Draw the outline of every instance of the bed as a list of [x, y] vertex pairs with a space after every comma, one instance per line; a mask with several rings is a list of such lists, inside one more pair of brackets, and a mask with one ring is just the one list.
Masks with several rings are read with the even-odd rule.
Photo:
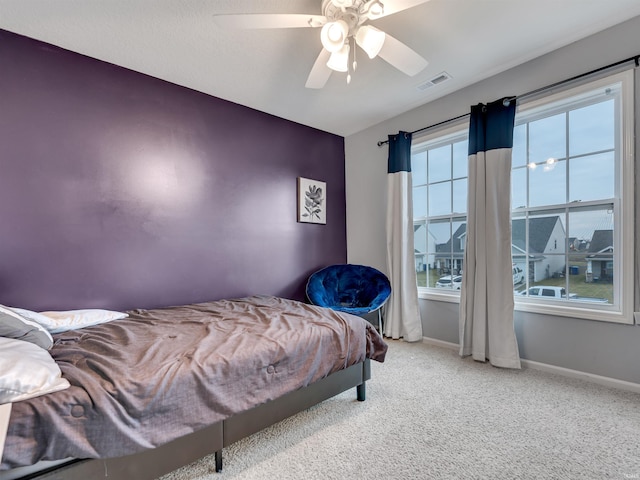
[[128, 311], [125, 318], [52, 335], [54, 343], [49, 352], [70, 387], [12, 404], [0, 470], [0, 480], [23, 478], [79, 480], [89, 478], [152, 479], [214, 452], [217, 471], [221, 471], [223, 447], [337, 394], [355, 387], [357, 400], [365, 400], [365, 383], [370, 377], [370, 360], [384, 361], [387, 346], [372, 325], [359, 317], [269, 295], [243, 298], [156, 309]]

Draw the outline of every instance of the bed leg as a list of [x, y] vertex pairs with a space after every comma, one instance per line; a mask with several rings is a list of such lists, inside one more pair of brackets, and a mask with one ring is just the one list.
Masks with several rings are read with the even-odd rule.
[[215, 452], [215, 471], [219, 473], [220, 472], [222, 471], [222, 450], [219, 450]]
[[364, 381], [363, 383], [357, 386], [357, 400], [360, 401], [365, 401], [366, 399], [366, 384]]

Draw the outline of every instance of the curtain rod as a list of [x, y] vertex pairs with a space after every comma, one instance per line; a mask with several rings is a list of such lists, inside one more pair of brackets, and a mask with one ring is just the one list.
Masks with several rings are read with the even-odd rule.
[[[504, 98], [505, 105], [508, 105], [510, 102], [542, 92], [584, 77], [633, 61], [636, 67], [640, 67], [640, 55], [636, 55], [628, 58], [575, 76], [516, 96]], [[464, 118], [470, 115], [469, 112], [419, 129], [409, 133], [413, 134], [411, 135], [418, 133]], [[378, 148], [389, 143], [389, 140], [377, 141]]]

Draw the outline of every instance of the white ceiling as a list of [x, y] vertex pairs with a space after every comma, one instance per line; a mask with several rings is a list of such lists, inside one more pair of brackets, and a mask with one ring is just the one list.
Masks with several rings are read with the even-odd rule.
[[[370, 61], [360, 49], [358, 67], [350, 84], [346, 85], [346, 74], [334, 72], [323, 90], [305, 89], [306, 78], [321, 48], [318, 28], [226, 31], [214, 25], [211, 15], [221, 13], [303, 13], [320, 14], [322, 0], [0, 0], [0, 28], [21, 34], [297, 122], [343, 136], [347, 136], [483, 79], [640, 14], [640, 0], [430, 0], [424, 4], [371, 23], [411, 47], [430, 62], [427, 68], [414, 77], [408, 77], [379, 58]], [[446, 71], [453, 79], [420, 92], [416, 86]]]

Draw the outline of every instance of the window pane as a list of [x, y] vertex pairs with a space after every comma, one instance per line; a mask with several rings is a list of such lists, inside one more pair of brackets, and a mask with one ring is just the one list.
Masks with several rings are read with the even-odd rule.
[[[568, 281], [569, 279], [569, 299], [576, 302], [584, 302], [590, 305], [613, 304], [613, 285], [611, 280], [613, 272], [609, 271], [606, 267], [612, 265], [612, 256], [603, 255], [599, 261], [594, 261], [589, 259], [589, 254], [571, 254], [569, 260], [570, 263]], [[608, 256], [611, 262], [606, 261]]]
[[413, 185], [421, 185], [427, 183], [427, 152], [423, 151], [412, 155], [411, 160], [412, 179]]
[[550, 158], [559, 159], [566, 157], [566, 143], [565, 139], [566, 125], [566, 114], [563, 113], [534, 121], [529, 124], [529, 148], [530, 152], [529, 163], [534, 162], [534, 163], [543, 162]]
[[[452, 220], [452, 250], [454, 257], [462, 259], [462, 254], [464, 250], [466, 238], [466, 218], [457, 218]], [[459, 268], [462, 268], [460, 263]]]
[[512, 166], [515, 167], [519, 166], [523, 166], [527, 164], [526, 147], [526, 124], [522, 124], [514, 127], [514, 133], [512, 155]]
[[468, 140], [464, 140], [453, 144], [453, 178], [467, 177], [468, 173]]
[[451, 161], [451, 145], [445, 145], [445, 146], [429, 150], [428, 168], [429, 178], [429, 183], [437, 182], [445, 180], [451, 179], [452, 166]]
[[440, 277], [446, 274], [451, 265], [451, 238], [452, 224], [450, 219], [430, 221], [428, 227], [429, 259], [429, 287], [435, 287]]
[[429, 223], [429, 239], [430, 253], [429, 258], [432, 259], [430, 266], [432, 270], [431, 279], [433, 283], [431, 285], [437, 288], [446, 288], [452, 290], [459, 290], [461, 279], [458, 277], [462, 274], [463, 268], [464, 243], [466, 236], [466, 223], [465, 219], [442, 219], [444, 220], [433, 221]]
[[414, 218], [421, 218], [426, 217], [427, 213], [427, 186], [413, 188], [413, 214]]
[[427, 286], [427, 280], [426, 276], [427, 268], [427, 229], [425, 223], [414, 224], [414, 243], [415, 257], [416, 273], [418, 282], [418, 286]]
[[[603, 207], [581, 208], [573, 208], [569, 210], [569, 238], [570, 242], [569, 249], [573, 252], [582, 252], [589, 251], [594, 248], [600, 249], [601, 243], [612, 242], [614, 221], [613, 210], [613, 205], [608, 205]], [[598, 243], [592, 245], [592, 240], [596, 232], [607, 231], [609, 240], [607, 241], [602, 237], [598, 238]], [[598, 233], [598, 237], [603, 234]]]
[[615, 160], [613, 152], [576, 158], [570, 160], [569, 201], [586, 201], [613, 198], [614, 194]]
[[544, 164], [538, 165], [534, 168], [529, 168], [529, 206], [540, 206], [564, 203], [566, 202], [566, 161], [560, 161], [550, 165]]
[[527, 274], [527, 261], [525, 235], [525, 213], [512, 215], [512, 262], [523, 271], [523, 277], [522, 282], [519, 287], [523, 289], [526, 284]]
[[444, 182], [440, 183], [429, 185], [429, 206], [428, 211], [430, 216], [446, 215], [452, 212], [451, 201], [451, 182]]
[[565, 214], [563, 210], [554, 210], [534, 215], [530, 215], [527, 222], [528, 226], [528, 248], [530, 263], [529, 268], [533, 267], [531, 274], [532, 284], [538, 285], [542, 284], [549, 285], [549, 279], [558, 278], [559, 274], [565, 271], [565, 251], [566, 239]]
[[[607, 303], [613, 303], [613, 285], [614, 281], [613, 260], [614, 253], [613, 244], [613, 205], [606, 207], [574, 208], [569, 211], [569, 249], [571, 253], [569, 270], [570, 292], [580, 297], [586, 297], [585, 301], [603, 303], [603, 299], [607, 299]], [[594, 300], [598, 298], [602, 300]]]
[[447, 219], [442, 220], [434, 220], [429, 222], [428, 227], [428, 251], [431, 253], [445, 253], [450, 251], [451, 225], [451, 220]]
[[453, 181], [453, 212], [458, 213], [467, 213], [467, 179], [466, 178], [462, 179]]
[[512, 209], [521, 208], [526, 206], [526, 190], [527, 192], [526, 183], [526, 175], [528, 169], [524, 168], [513, 169], [511, 178], [512, 184], [511, 186], [512, 190]]
[[614, 99], [608, 101], [599, 103], [571, 111], [569, 114], [569, 151], [571, 156], [579, 155], [592, 152], [613, 149], [615, 145], [615, 119], [614, 114], [615, 108]]

